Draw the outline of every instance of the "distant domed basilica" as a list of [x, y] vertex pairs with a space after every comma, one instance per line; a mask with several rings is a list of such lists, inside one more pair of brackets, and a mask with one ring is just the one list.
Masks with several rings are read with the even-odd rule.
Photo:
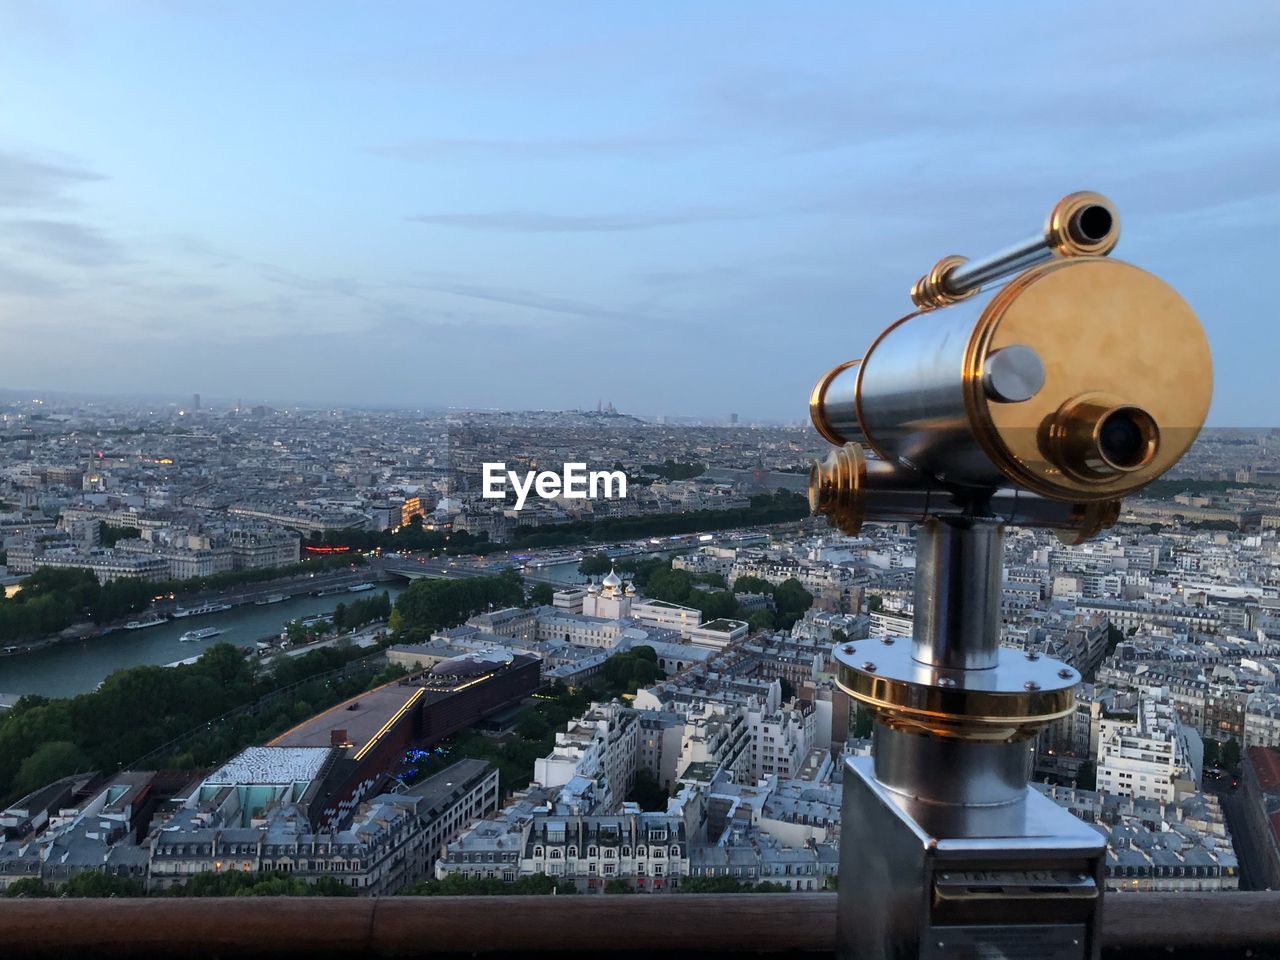
[[637, 595], [634, 586], [630, 583], [625, 584], [612, 568], [598, 586], [593, 583], [588, 586], [588, 592], [583, 602], [583, 615], [614, 619], [623, 619], [631, 616], [632, 599]]

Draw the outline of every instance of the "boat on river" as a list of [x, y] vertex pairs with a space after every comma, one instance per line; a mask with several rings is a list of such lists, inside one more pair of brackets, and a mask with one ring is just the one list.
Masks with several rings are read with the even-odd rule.
[[196, 642], [205, 640], [217, 636], [227, 631], [212, 627], [207, 627], [199, 629], [188, 631], [182, 634], [179, 638], [179, 642]]
[[198, 606], [190, 608], [178, 608], [173, 614], [173, 618], [178, 619], [193, 616], [197, 616], [226, 611], [232, 609], [232, 604], [209, 602]]
[[130, 621], [124, 624], [124, 629], [129, 630], [139, 630], [159, 625], [167, 621], [162, 618], [154, 615], [153, 617], [141, 620]]

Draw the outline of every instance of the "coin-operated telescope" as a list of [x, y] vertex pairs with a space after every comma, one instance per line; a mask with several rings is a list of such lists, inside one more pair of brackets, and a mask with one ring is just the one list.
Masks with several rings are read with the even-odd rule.
[[838, 927], [842, 954], [851, 957], [1097, 957], [1105, 845], [1100, 835], [1028, 787], [1031, 738], [1047, 724], [1072, 712], [1079, 673], [1071, 665], [999, 646], [1003, 531], [1006, 524], [1052, 529], [1065, 543], [1078, 543], [1116, 522], [1121, 500], [1166, 472], [1186, 453], [1203, 424], [1211, 396], [1211, 360], [1205, 335], [1192, 309], [1162, 279], [1108, 256], [1119, 236], [1118, 215], [1109, 201], [1095, 193], [1075, 193], [1055, 205], [1041, 235], [981, 261], [945, 256], [910, 292], [917, 310], [887, 327], [857, 360], [840, 363], [820, 379], [809, 397], [812, 423], [837, 449], [810, 470], [810, 508], [849, 535], [867, 520], [918, 523], [912, 638], [865, 638], [835, 647], [839, 685], [873, 715], [873, 758], [845, 761]]

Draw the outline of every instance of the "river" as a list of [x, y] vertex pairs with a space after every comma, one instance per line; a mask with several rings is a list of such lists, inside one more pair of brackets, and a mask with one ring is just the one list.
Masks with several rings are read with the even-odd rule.
[[[118, 630], [97, 639], [49, 646], [30, 653], [0, 657], [0, 694], [39, 694], [58, 698], [91, 691], [113, 671], [144, 664], [167, 664], [195, 656], [215, 642], [228, 642], [242, 647], [279, 634], [288, 620], [331, 612], [339, 605], [387, 591], [394, 600], [407, 584], [396, 582], [375, 584], [375, 591], [337, 594], [321, 597], [301, 596], [270, 605], [244, 605], [225, 612], [175, 620], [140, 630]], [[204, 642], [181, 642], [179, 638], [184, 632], [212, 626], [225, 632]]]
[[[288, 620], [330, 612], [340, 603], [375, 594], [366, 592], [358, 594], [339, 594], [322, 597], [302, 596], [267, 606], [245, 605], [223, 613], [184, 618], [141, 630], [118, 630], [95, 640], [53, 645], [30, 653], [0, 657], [0, 695], [10, 696], [32, 693], [58, 698], [91, 691], [113, 671], [144, 664], [168, 664], [198, 655], [207, 645], [225, 641], [242, 647], [280, 633]], [[586, 582], [587, 578], [578, 573], [576, 560], [537, 568], [538, 575], [567, 585]], [[205, 642], [180, 642], [179, 637], [187, 631], [212, 626], [225, 632]], [[388, 591], [394, 600], [408, 585], [400, 581], [377, 583], [375, 592]], [[651, 555], [669, 556], [670, 550]]]

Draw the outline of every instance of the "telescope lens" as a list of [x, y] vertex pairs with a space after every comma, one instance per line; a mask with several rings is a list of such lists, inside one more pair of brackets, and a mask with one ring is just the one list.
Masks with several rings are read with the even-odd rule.
[[1120, 470], [1130, 470], [1140, 468], [1154, 455], [1155, 439], [1155, 424], [1146, 413], [1136, 408], [1126, 407], [1112, 411], [1103, 419], [1098, 430], [1098, 445], [1099, 453], [1107, 463]]
[[1113, 225], [1113, 218], [1111, 212], [1106, 208], [1100, 205], [1092, 205], [1083, 209], [1076, 218], [1074, 225], [1078, 240], [1085, 243], [1095, 243], [1104, 239], [1111, 232]]

